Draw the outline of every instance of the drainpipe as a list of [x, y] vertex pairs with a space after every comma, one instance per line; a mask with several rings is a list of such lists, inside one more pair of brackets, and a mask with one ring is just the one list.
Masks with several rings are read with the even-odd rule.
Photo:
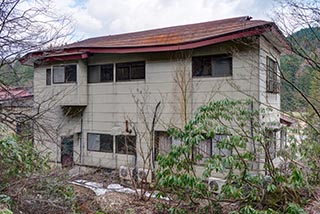
[[80, 127], [80, 134], [79, 138], [80, 150], [80, 165], [83, 165], [83, 139], [82, 141], [83, 133], [83, 112], [81, 112]]
[[[257, 154], [258, 156], [255, 143], [254, 139], [254, 135], [253, 122], [253, 117], [251, 117], [250, 120], [250, 128], [251, 134], [250, 132], [251, 136], [253, 145], [253, 151], [255, 155], [256, 158], [254, 159], [257, 160]], [[253, 102], [251, 99], [250, 108], [252, 115], [253, 113]], [[253, 169], [253, 165], [252, 163], [251, 170]], [[258, 170], [259, 168], [259, 163], [258, 165]]]

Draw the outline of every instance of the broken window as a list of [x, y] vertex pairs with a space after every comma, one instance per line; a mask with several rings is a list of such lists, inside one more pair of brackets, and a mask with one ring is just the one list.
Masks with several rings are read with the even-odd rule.
[[104, 152], [113, 153], [113, 136], [108, 134], [98, 134], [88, 133], [87, 138], [87, 150], [90, 151], [97, 151]]
[[123, 154], [135, 155], [136, 151], [136, 137], [131, 135], [120, 135], [116, 136], [116, 153]]
[[232, 56], [228, 55], [214, 55], [210, 56], [205, 56], [193, 57], [192, 60], [192, 76], [195, 77], [207, 76], [208, 77], [221, 77], [232, 76]]
[[88, 69], [88, 83], [92, 83], [107, 82], [112, 82], [113, 80], [113, 64], [107, 64], [103, 65], [99, 65], [89, 66]]
[[138, 80], [145, 79], [145, 62], [132, 62], [130, 63], [120, 63], [116, 64], [116, 80], [119, 81], [123, 81]]
[[267, 56], [266, 61], [266, 91], [270, 93], [279, 93], [280, 91], [280, 82], [278, 81], [277, 72], [277, 64], [274, 60]]
[[75, 65], [66, 65], [64, 66], [53, 66], [53, 83], [57, 84], [60, 83], [73, 83], [77, 81], [77, 66]]

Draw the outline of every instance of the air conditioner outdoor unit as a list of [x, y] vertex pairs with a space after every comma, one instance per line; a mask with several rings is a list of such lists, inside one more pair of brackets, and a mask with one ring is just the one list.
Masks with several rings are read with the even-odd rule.
[[124, 166], [120, 166], [119, 171], [119, 177], [126, 180], [131, 180], [133, 177], [133, 168], [126, 167]]
[[152, 173], [151, 169], [147, 169], [139, 168], [137, 173], [138, 181], [143, 182], [151, 183], [152, 181]]
[[209, 177], [208, 180], [208, 186], [209, 190], [214, 192], [216, 193], [220, 193], [223, 185], [224, 185], [225, 181], [225, 180], [219, 178], [213, 177]]

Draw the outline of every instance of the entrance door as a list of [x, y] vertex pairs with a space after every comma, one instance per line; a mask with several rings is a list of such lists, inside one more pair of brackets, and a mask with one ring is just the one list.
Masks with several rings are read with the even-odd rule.
[[73, 138], [71, 135], [70, 137], [66, 137], [62, 139], [61, 148], [61, 161], [62, 167], [69, 167], [73, 166]]

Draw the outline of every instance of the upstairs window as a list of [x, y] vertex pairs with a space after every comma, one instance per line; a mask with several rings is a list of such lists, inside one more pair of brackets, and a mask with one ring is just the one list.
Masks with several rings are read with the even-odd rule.
[[280, 82], [278, 81], [277, 72], [277, 65], [276, 61], [275, 61], [269, 57], [267, 57], [266, 60], [266, 91], [270, 93], [279, 93], [280, 91]]
[[99, 65], [89, 66], [88, 69], [88, 83], [108, 82], [113, 82], [113, 68], [114, 68], [113, 64], [107, 64], [103, 65]]
[[53, 66], [53, 82], [54, 84], [65, 83], [75, 83], [77, 80], [77, 66], [75, 65], [66, 65], [64, 66]]
[[141, 80], [145, 79], [145, 62], [133, 62], [129, 63], [120, 63], [116, 64], [116, 80], [119, 81]]
[[113, 153], [113, 136], [108, 134], [98, 134], [88, 133], [87, 138], [87, 150], [90, 151], [95, 151], [104, 152]]
[[205, 56], [193, 57], [192, 60], [192, 76], [195, 77], [223, 77], [232, 76], [232, 56], [228, 55], [213, 55], [209, 56]]
[[51, 85], [51, 68], [47, 68], [49, 69], [46, 69], [46, 85]]

